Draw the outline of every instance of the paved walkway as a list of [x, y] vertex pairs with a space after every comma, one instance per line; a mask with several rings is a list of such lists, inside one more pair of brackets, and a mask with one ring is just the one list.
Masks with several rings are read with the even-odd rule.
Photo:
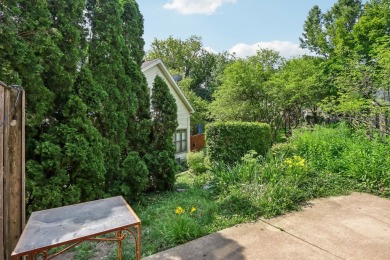
[[333, 197], [311, 201], [303, 210], [268, 220], [262, 219], [255, 223], [244, 224], [223, 230], [143, 259], [148, 260], [163, 259], [172, 260], [225, 259], [230, 260], [253, 259], [374, 259], [390, 259], [390, 200], [362, 193], [354, 193], [348, 196]]

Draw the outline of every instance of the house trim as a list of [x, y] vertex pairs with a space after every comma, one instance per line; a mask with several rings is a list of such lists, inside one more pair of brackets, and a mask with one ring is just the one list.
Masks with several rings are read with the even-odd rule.
[[153, 67], [157, 65], [176, 92], [181, 100], [182, 100], [184, 104], [187, 108], [189, 110], [190, 114], [194, 113], [194, 110], [182, 91], [179, 87], [176, 82], [171, 75], [168, 70], [160, 59], [155, 59], [153, 60], [144, 62], [141, 67], [141, 71], [144, 72]]

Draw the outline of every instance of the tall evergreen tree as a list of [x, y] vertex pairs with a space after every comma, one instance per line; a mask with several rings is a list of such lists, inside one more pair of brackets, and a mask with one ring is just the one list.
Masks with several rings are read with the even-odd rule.
[[51, 21], [50, 28], [53, 45], [42, 58], [51, 65], [41, 74], [44, 81], [44, 85], [51, 90], [55, 97], [53, 105], [45, 116], [46, 130], [34, 138], [36, 142], [33, 151], [36, 157], [29, 157], [27, 172], [27, 188], [32, 210], [47, 207], [60, 206], [66, 204], [99, 198], [103, 195], [102, 185], [105, 172], [102, 153], [102, 141], [100, 133], [95, 129], [91, 120], [88, 116], [88, 107], [82, 98], [77, 95], [77, 80], [79, 76], [82, 52], [81, 43], [83, 32], [81, 25], [83, 21], [84, 0], [70, 2], [64, 1], [48, 1], [48, 9], [50, 13]]
[[[150, 131], [149, 95], [145, 78], [140, 69], [141, 58], [143, 54], [143, 43], [142, 36], [143, 30], [142, 17], [134, 0], [121, 1], [117, 0], [100, 1], [90, 0], [87, 3], [87, 16], [90, 22], [91, 37], [89, 45], [88, 60], [88, 67], [93, 75], [96, 84], [107, 93], [102, 102], [103, 109], [95, 115], [96, 121], [96, 126], [105, 139], [104, 149], [105, 153], [106, 181], [106, 192], [111, 194], [121, 192], [117, 189], [122, 183], [124, 179], [128, 179], [125, 174], [131, 174], [131, 172], [126, 173], [126, 161], [142, 158], [146, 153], [147, 141]], [[139, 153], [139, 158], [129, 153], [133, 151]], [[136, 182], [128, 185], [137, 186]]]
[[122, 55], [125, 71], [127, 75], [131, 76], [131, 85], [129, 86], [136, 97], [136, 110], [130, 120], [134, 122], [130, 124], [127, 132], [127, 136], [131, 149], [138, 152], [142, 158], [147, 153], [148, 139], [150, 132], [151, 123], [150, 116], [150, 108], [149, 91], [145, 77], [140, 68], [145, 53], [143, 49], [144, 47], [144, 41], [142, 37], [143, 33], [143, 18], [139, 10], [137, 3], [133, 0], [126, 0], [122, 2], [123, 8], [122, 21], [123, 19], [123, 38], [126, 46], [123, 50]]
[[[140, 68], [144, 54], [143, 47], [143, 18], [135, 0], [75, 0], [70, 2], [63, 0], [17, 0], [3, 0], [0, 4], [0, 78], [10, 84], [20, 84], [25, 88], [27, 99], [26, 124], [27, 136], [26, 153], [27, 201], [29, 211], [99, 198], [107, 195], [122, 194], [131, 199], [136, 198], [148, 183], [148, 169], [145, 163], [150, 149], [152, 123], [149, 108], [149, 94], [146, 80]], [[162, 153], [158, 153], [159, 165], [169, 165], [172, 161], [171, 151], [167, 153], [166, 147], [162, 147]]]
[[177, 106], [174, 98], [170, 92], [168, 86], [162, 78], [156, 75], [153, 85], [151, 100], [153, 121], [151, 139], [151, 150], [147, 157], [150, 174], [149, 175], [151, 188], [159, 190], [172, 189], [175, 181], [176, 163], [174, 159], [175, 149], [172, 138], [178, 125], [177, 116]]
[[95, 124], [104, 138], [105, 166], [107, 170], [105, 188], [106, 192], [112, 192], [111, 188], [111, 184], [119, 180], [119, 173], [121, 170], [121, 164], [126, 154], [127, 146], [126, 133], [128, 126], [128, 118], [134, 114], [136, 107], [136, 97], [129, 87], [131, 83], [129, 77], [125, 74], [121, 52], [125, 47], [122, 35], [121, 8], [118, 0], [101, 1], [89, 0], [87, 3], [87, 16], [90, 22], [91, 38], [89, 43], [88, 62], [88, 67], [93, 75], [96, 85], [107, 93], [103, 98], [102, 103], [103, 109], [95, 115], [96, 119]]

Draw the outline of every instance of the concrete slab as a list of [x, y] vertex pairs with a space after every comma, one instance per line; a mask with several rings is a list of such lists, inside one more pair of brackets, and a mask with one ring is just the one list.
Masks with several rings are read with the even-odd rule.
[[144, 260], [165, 259], [169, 260], [222, 259], [237, 260], [250, 259], [390, 259], [390, 200], [366, 194], [354, 193], [348, 196], [335, 197], [310, 201], [302, 211], [292, 213], [276, 218], [268, 220], [261, 219], [255, 223], [249, 223], [226, 229], [154, 255], [144, 258]]
[[352, 195], [332, 198], [315, 200], [301, 212], [296, 212], [267, 221], [271, 224], [284, 229], [288, 233], [301, 238], [308, 242], [319, 246], [323, 249], [330, 252], [344, 259], [390, 259], [390, 200], [385, 199], [366, 194], [354, 193]]

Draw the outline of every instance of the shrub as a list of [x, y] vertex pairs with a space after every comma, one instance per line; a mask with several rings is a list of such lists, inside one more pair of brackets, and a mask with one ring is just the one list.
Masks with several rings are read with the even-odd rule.
[[166, 190], [172, 190], [174, 186], [178, 166], [176, 161], [170, 151], [162, 151], [160, 152], [156, 151], [152, 153], [149, 153], [144, 157], [149, 169], [149, 185], [148, 189], [153, 190], [157, 190], [161, 191]]
[[288, 142], [284, 143], [279, 143], [275, 144], [271, 147], [271, 151], [273, 155], [278, 156], [291, 156], [295, 151], [294, 147]]
[[123, 164], [123, 168], [120, 181], [118, 185], [122, 194], [128, 199], [135, 199], [146, 189], [148, 182], [148, 169], [145, 163], [142, 159], [137, 152], [130, 152], [126, 159], [124, 160]]
[[248, 151], [253, 150], [257, 152], [258, 154], [263, 156], [267, 153], [271, 146], [271, 130], [268, 124], [260, 123], [238, 122], [215, 122], [217, 123], [212, 123], [207, 126], [206, 137], [206, 142], [208, 149], [208, 155], [210, 158], [211, 162], [221, 161], [230, 164], [240, 161], [241, 157], [245, 155]]
[[198, 175], [206, 172], [207, 171], [207, 167], [205, 161], [205, 156], [203, 151], [199, 151], [199, 152], [188, 152], [186, 158], [188, 166], [191, 172]]
[[176, 159], [176, 160], [178, 167], [178, 173], [180, 173], [185, 172], [189, 170], [187, 160], [185, 159]]

